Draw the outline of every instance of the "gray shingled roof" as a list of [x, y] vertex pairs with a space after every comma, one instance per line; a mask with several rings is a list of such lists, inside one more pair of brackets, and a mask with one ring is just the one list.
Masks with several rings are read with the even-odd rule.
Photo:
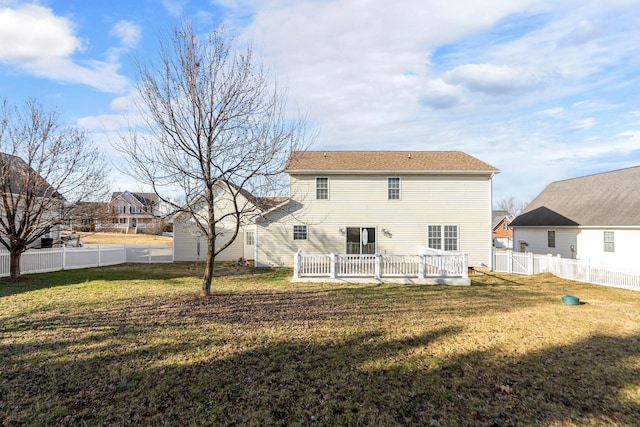
[[551, 183], [535, 198], [510, 225], [515, 227], [520, 226], [640, 226], [640, 166], [602, 173]]

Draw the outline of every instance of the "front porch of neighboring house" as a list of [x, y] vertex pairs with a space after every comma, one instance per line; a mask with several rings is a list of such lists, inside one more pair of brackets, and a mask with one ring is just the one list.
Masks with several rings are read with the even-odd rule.
[[470, 285], [467, 254], [437, 251], [418, 255], [356, 254], [306, 254], [300, 250], [294, 254], [294, 271], [292, 281], [297, 282], [340, 282], [363, 283], [406, 283], [427, 284]]
[[158, 225], [156, 218], [125, 217], [120, 217], [115, 219], [114, 218], [114, 223], [109, 225], [108, 227], [120, 232], [128, 234], [132, 234], [143, 233], [145, 232], [150, 233], [152, 228]]

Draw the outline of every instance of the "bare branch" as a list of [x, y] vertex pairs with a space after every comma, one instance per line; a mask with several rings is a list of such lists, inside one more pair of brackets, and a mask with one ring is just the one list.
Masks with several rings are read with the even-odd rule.
[[[170, 205], [184, 217], [193, 221], [196, 232], [207, 238], [208, 252], [203, 288], [205, 294], [209, 294], [215, 256], [231, 244], [238, 235], [247, 216], [256, 212], [255, 196], [275, 195], [282, 177], [286, 159], [292, 151], [305, 149], [309, 144], [304, 116], [289, 118], [286, 113], [286, 91], [282, 91], [254, 57], [251, 45], [242, 50], [235, 50], [232, 41], [227, 39], [223, 28], [202, 36], [198, 35], [190, 24], [186, 23], [174, 29], [170, 37], [160, 43], [160, 62], [140, 64], [137, 88], [143, 103], [139, 107], [145, 118], [144, 126], [123, 137], [118, 148], [128, 156], [132, 176], [152, 188], [162, 201]], [[179, 188], [186, 203], [179, 206], [163, 194], [169, 188]], [[223, 223], [227, 228], [229, 223], [235, 224], [230, 232], [226, 229], [225, 241], [219, 239]], [[220, 188], [226, 194], [221, 197]]]

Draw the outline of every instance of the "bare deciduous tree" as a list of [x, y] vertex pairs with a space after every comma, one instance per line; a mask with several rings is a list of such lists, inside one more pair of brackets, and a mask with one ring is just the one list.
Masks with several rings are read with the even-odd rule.
[[511, 215], [516, 216], [527, 206], [528, 202], [524, 201], [518, 199], [513, 196], [509, 196], [500, 200], [496, 202], [496, 209], [503, 210], [509, 212]]
[[22, 106], [11, 103], [5, 99], [0, 104], [0, 244], [10, 252], [10, 275], [13, 280], [20, 278], [20, 260], [23, 253], [63, 222], [63, 205], [100, 196], [105, 187], [106, 163], [100, 153], [93, 147], [87, 134], [74, 127], [64, 125], [56, 111], [46, 109], [34, 100], [29, 100]]
[[[140, 110], [144, 118], [144, 126], [122, 138], [119, 149], [128, 155], [131, 175], [154, 190], [163, 202], [174, 208], [177, 213], [191, 219], [198, 234], [207, 239], [207, 254], [202, 286], [203, 294], [210, 295], [215, 256], [233, 243], [248, 215], [256, 210], [250, 195], [271, 196], [281, 182], [284, 165], [291, 151], [304, 149], [307, 144], [305, 120], [299, 113], [293, 121], [286, 113], [286, 96], [254, 58], [251, 46], [237, 52], [223, 30], [216, 30], [203, 36], [197, 35], [190, 24], [184, 24], [174, 29], [170, 37], [160, 44], [160, 62], [140, 64], [137, 87], [141, 100]], [[227, 212], [222, 214], [215, 208], [220, 195], [217, 188], [224, 189]], [[168, 188], [180, 190], [179, 198], [186, 203], [179, 205], [166, 196]], [[222, 232], [226, 233], [224, 241], [220, 239]]]

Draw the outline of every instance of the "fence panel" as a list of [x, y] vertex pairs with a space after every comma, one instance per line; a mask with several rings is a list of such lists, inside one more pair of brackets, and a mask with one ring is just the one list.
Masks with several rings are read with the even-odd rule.
[[114, 247], [103, 247], [99, 247], [100, 251], [100, 265], [103, 266], [122, 264], [127, 262], [126, 257], [126, 251], [124, 246]]
[[468, 278], [467, 269], [467, 258], [465, 254], [411, 255], [356, 255], [334, 254], [304, 254], [299, 250], [294, 256], [294, 277], [329, 277], [333, 278], [348, 277], [399, 278]]
[[513, 253], [509, 251], [494, 251], [494, 271], [521, 274], [534, 274], [548, 272], [564, 279], [640, 291], [640, 269], [626, 268], [617, 266], [593, 265], [584, 260], [566, 259], [555, 256], [548, 255]]
[[361, 276], [375, 276], [375, 255], [337, 255], [337, 275], [340, 276], [354, 277]]
[[301, 254], [301, 263], [299, 271], [299, 275], [314, 276], [330, 276], [331, 272], [331, 256], [324, 254]]
[[421, 260], [419, 255], [386, 255], [382, 258], [381, 275], [385, 277], [418, 277], [420, 274], [420, 266]]
[[[46, 249], [28, 250], [21, 255], [20, 264], [20, 268], [21, 272], [26, 274], [33, 273], [39, 273], [57, 271], [61, 269], [63, 258], [63, 249], [55, 248]], [[7, 252], [7, 260], [9, 256]]]
[[64, 252], [65, 257], [64, 264], [64, 269], [75, 269], [97, 267], [100, 265], [99, 260], [99, 248], [66, 248]]
[[[68, 247], [43, 249], [31, 249], [21, 254], [21, 274], [28, 274], [49, 272], [67, 269], [74, 269], [121, 264], [128, 262], [161, 263], [173, 261], [172, 246], [127, 246]], [[8, 277], [10, 273], [10, 254], [6, 251], [0, 251], [0, 277]]]
[[126, 262], [135, 263], [156, 263], [173, 262], [172, 249], [170, 246], [152, 246], [142, 245], [138, 246], [130, 245], [126, 245]]

